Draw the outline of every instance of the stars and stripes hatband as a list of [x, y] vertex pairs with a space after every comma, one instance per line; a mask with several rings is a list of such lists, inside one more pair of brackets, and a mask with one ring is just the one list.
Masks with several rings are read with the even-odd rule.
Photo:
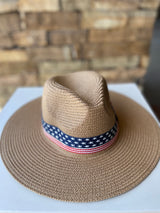
[[115, 118], [115, 122], [112, 128], [104, 133], [96, 136], [84, 138], [76, 137], [74, 137], [65, 133], [60, 129], [57, 127], [47, 123], [42, 118], [42, 122], [43, 130], [45, 135], [48, 139], [56, 144], [62, 148], [66, 150], [74, 153], [78, 153], [85, 154], [98, 152], [103, 150], [107, 148], [112, 145], [115, 141], [118, 135], [119, 130], [118, 125], [118, 119], [116, 115]]

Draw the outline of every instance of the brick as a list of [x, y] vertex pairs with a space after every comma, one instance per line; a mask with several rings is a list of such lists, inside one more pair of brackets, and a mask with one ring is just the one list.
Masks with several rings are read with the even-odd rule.
[[116, 68], [134, 68], [138, 66], [139, 64], [140, 59], [139, 56], [120, 56], [118, 57], [108, 57], [104, 59], [95, 59], [90, 61], [90, 68], [94, 70], [95, 68], [95, 70]]
[[127, 23], [127, 14], [123, 12], [116, 12], [118, 13], [110, 12], [85, 12], [82, 14], [81, 27], [84, 29], [112, 29], [124, 27]]
[[10, 36], [8, 35], [0, 35], [0, 48], [11, 48], [13, 46], [13, 42]]
[[17, 10], [17, 4], [18, 0], [0, 0], [0, 13], [12, 12]]
[[145, 9], [158, 9], [158, 8], [160, 5], [160, 0], [143, 0], [139, 1], [139, 7]]
[[19, 75], [15, 74], [11, 74], [13, 75], [4, 76], [0, 77], [0, 85], [3, 86], [7, 86], [11, 85], [12, 86], [16, 86], [20, 85], [20, 75], [18, 74]]
[[53, 30], [64, 29], [77, 29], [79, 25], [79, 17], [77, 13], [73, 12], [56, 12], [52, 13], [50, 12], [47, 12], [43, 13], [27, 13], [26, 16], [26, 24], [28, 29], [34, 29], [32, 30], [39, 29]]
[[99, 10], [104, 11], [102, 10], [109, 11], [113, 10], [111, 11], [128, 10], [126, 11], [134, 10], [139, 8], [146, 9], [152, 9], [150, 10], [156, 9], [158, 8], [160, 4], [160, 0], [139, 0], [141, 1], [135, 0], [116, 0], [108, 0], [110, 1], [102, 0], [94, 0], [93, 2], [92, 0], [92, 4], [91, 8], [97, 10]]
[[30, 60], [31, 61], [21, 62], [14, 62], [16, 61], [10, 62], [6, 62], [0, 63], [0, 69], [1, 67], [0, 75], [1, 77], [4, 76], [16, 74], [20, 74], [22, 72], [36, 72], [37, 70], [36, 64], [35, 64]]
[[92, 0], [79, 1], [81, 0], [61, 0], [62, 8], [63, 10], [70, 11], [82, 11], [90, 9], [91, 1]]
[[18, 31], [20, 28], [20, 22], [18, 13], [10, 13], [8, 14], [0, 14], [0, 34], [5, 35], [15, 31]]
[[0, 111], [5, 104], [16, 89], [20, 86], [30, 86], [37, 85], [38, 83], [37, 74], [35, 73], [27, 73], [23, 72], [20, 74], [14, 74], [3, 77], [0, 77]]
[[3, 107], [6, 103], [15, 90], [16, 90], [17, 86], [10, 86], [12, 85], [8, 86], [10, 85], [4, 86], [5, 85], [1, 86], [0, 84], [0, 111], [1, 111]]
[[25, 62], [29, 60], [27, 53], [26, 54], [25, 50], [0, 50], [0, 63], [7, 62], [7, 63], [10, 62]]
[[70, 60], [71, 58], [71, 52], [69, 47], [65, 46], [63, 47], [45, 47], [29, 48], [27, 52], [28, 52], [28, 54], [33, 61], [50, 60]]
[[5, 76], [5, 78], [0, 78], [0, 85], [1, 85], [0, 87], [7, 87], [5, 86], [9, 87], [13, 87], [26, 86], [35, 86], [39, 83], [38, 82], [37, 78], [36, 73], [21, 73], [21, 75], [13, 75]]
[[141, 59], [140, 64], [143, 68], [147, 68], [149, 64], [150, 60], [149, 56], [145, 55], [141, 56]]
[[49, 42], [52, 44], [57, 45], [72, 44], [80, 42], [78, 43], [84, 43], [86, 40], [86, 31], [82, 30], [81, 31], [79, 30], [74, 30], [66, 31], [63, 30], [59, 31], [53, 31], [49, 33]]
[[137, 8], [138, 8], [139, 4], [138, 6], [138, 1], [136, 0], [109, 0], [110, 1], [102, 0], [96, 0], [92, 1], [92, 9], [104, 11], [103, 10], [109, 11], [114, 10], [112, 11], [127, 10], [133, 10]]
[[22, 31], [16, 32], [12, 34], [12, 37], [14, 44], [20, 47], [24, 47], [37, 46], [43, 46], [47, 45], [46, 32], [41, 30], [36, 30], [38, 31], [31, 30], [33, 31]]
[[89, 43], [90, 42], [111, 42], [114, 40], [115, 42], [128, 41], [145, 40], [147, 40], [149, 43], [152, 36], [152, 30], [147, 28], [139, 29], [129, 28], [125, 27], [125, 28], [118, 29], [106, 30], [97, 30], [93, 29], [89, 31], [88, 36]]
[[0, 77], [0, 85], [3, 86], [30, 86], [37, 85], [38, 81], [37, 74], [36, 72], [30, 72], [22, 71], [21, 73], [8, 75]]
[[152, 32], [152, 28], [153, 28], [157, 13], [156, 11], [149, 11], [149, 10], [144, 11], [138, 10], [140, 11], [134, 11], [130, 12], [129, 16], [128, 25], [129, 27], [136, 28], [140, 28], [142, 29], [147, 28], [151, 30]]
[[79, 57], [87, 58], [87, 59], [108, 57], [111, 56], [115, 56], [134, 55], [144, 55], [149, 53], [149, 43], [145, 41], [138, 41], [134, 42], [129, 42], [111, 43], [88, 43], [83, 46], [83, 49], [81, 54]]
[[81, 43], [77, 43], [71, 46], [71, 53], [73, 61], [75, 59], [83, 58], [82, 57], [82, 47], [83, 47]]
[[146, 69], [142, 68], [137, 68], [133, 69], [126, 69], [104, 70], [98, 72], [105, 77], [107, 81], [108, 82], [112, 83], [119, 82], [132, 82], [137, 80], [141, 78], [145, 75], [146, 71]]
[[34, 0], [36, 1], [30, 0], [19, 0], [18, 5], [19, 11], [24, 12], [37, 12], [54, 11], [58, 11], [59, 9], [59, 1], [57, 0]]
[[52, 76], [63, 74], [65, 73], [77, 71], [84, 70], [88, 69], [88, 62], [84, 61], [76, 60], [78, 61], [71, 61], [53, 62], [43, 62], [39, 63], [39, 70], [41, 83], [45, 82], [44, 81]]
[[38, 74], [35, 70], [35, 72], [32, 72], [22, 71], [21, 76], [21, 85], [26, 86], [37, 86], [38, 84]]

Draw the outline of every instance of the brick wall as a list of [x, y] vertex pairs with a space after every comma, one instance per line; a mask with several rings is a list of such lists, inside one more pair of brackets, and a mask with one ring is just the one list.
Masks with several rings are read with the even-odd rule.
[[101, 73], [111, 82], [132, 81], [142, 77], [145, 74], [149, 59], [149, 50], [153, 27], [157, 13], [157, 9], [160, 3], [160, 0], [87, 0], [83, 1], [79, 0], [0, 0], [0, 106], [2, 106], [13, 91], [19, 86], [23, 86], [42, 85], [47, 78], [53, 75], [65, 73], [72, 71], [85, 70], [95, 70]]

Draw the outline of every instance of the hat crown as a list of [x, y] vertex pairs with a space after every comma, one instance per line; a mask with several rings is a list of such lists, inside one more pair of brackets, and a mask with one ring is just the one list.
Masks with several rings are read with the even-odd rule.
[[72, 73], [66, 75], [54, 77], [46, 81], [43, 92], [42, 101], [42, 115], [45, 122], [49, 124], [53, 125], [57, 127], [67, 134], [76, 137], [90, 137], [101, 134], [107, 131], [114, 125], [115, 121], [115, 117], [110, 101], [107, 86], [105, 79], [96, 72], [88, 71]]

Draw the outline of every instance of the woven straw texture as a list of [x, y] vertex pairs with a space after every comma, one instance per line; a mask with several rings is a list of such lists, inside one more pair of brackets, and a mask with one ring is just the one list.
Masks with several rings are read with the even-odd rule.
[[90, 137], [98, 135], [107, 131], [112, 128], [115, 122], [115, 116], [113, 111], [109, 100], [109, 96], [105, 80], [102, 76], [95, 72], [82, 71], [84, 72], [77, 72], [62, 76], [54, 77], [50, 79], [45, 83], [44, 88], [42, 102], [42, 110], [43, 118], [46, 122], [55, 126], [58, 126], [61, 130], [69, 135], [77, 137]]
[[66, 201], [81, 202], [98, 201], [116, 196], [126, 192], [136, 186], [148, 176], [157, 164], [160, 154], [160, 145], [159, 147], [160, 137], [159, 126], [149, 113], [143, 108], [132, 100], [117, 93], [110, 92], [110, 98], [119, 120], [119, 136], [116, 142], [109, 148], [100, 152], [92, 154], [75, 154], [62, 149], [45, 137], [43, 131], [41, 124], [41, 97], [27, 104], [18, 110], [8, 121], [3, 131], [1, 139], [0, 148], [2, 160], [9, 171], [17, 180], [25, 186], [34, 191], [52, 198]]

